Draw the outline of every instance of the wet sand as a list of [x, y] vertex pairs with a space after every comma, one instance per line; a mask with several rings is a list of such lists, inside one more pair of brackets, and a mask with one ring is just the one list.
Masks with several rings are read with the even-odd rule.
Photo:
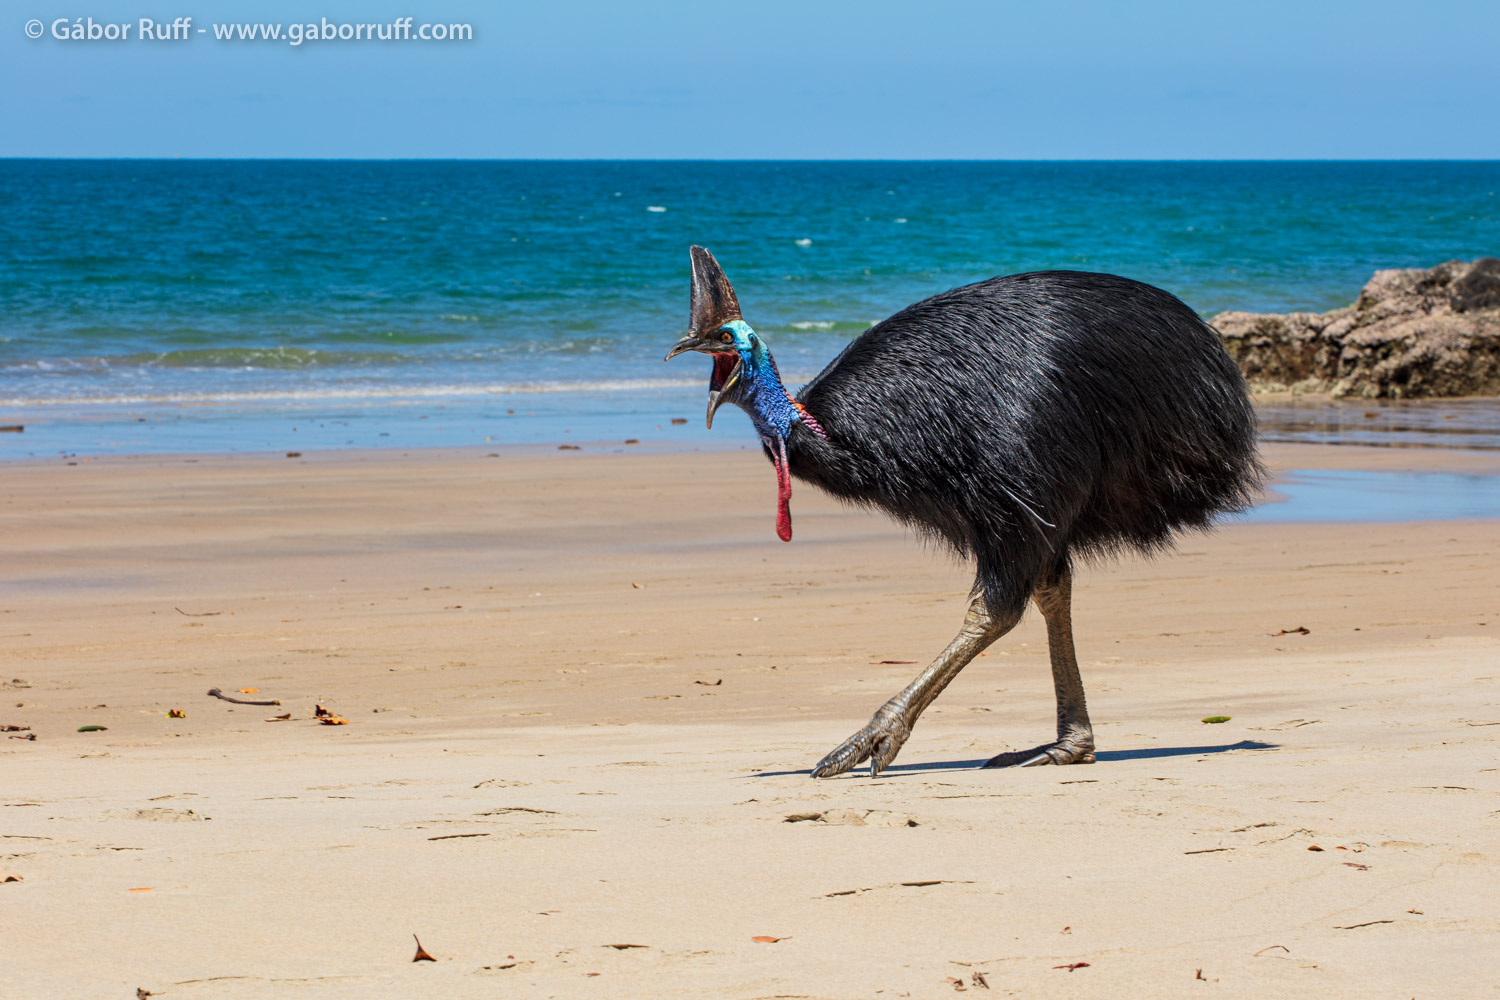
[[1282, 392], [1257, 394], [1256, 401], [1262, 439], [1273, 443], [1337, 444], [1379, 447], [1500, 450], [1500, 399], [1485, 397], [1408, 399], [1404, 400], [1346, 398], [1335, 400], [1325, 395]]
[[[969, 574], [879, 517], [841, 508], [804, 486], [793, 497], [794, 543], [774, 539], [773, 475], [758, 452], [649, 455], [428, 451], [7, 463], [0, 531], [0, 724], [29, 725], [36, 741], [0, 740], [0, 880], [0, 993], [22, 997], [128, 996], [138, 987], [172, 997], [755, 997], [946, 996], [957, 990], [1017, 996], [1470, 997], [1498, 992], [1500, 909], [1500, 521], [1236, 526], [1184, 540], [1177, 557], [1084, 569], [1076, 586], [1076, 635], [1101, 754], [1095, 766], [979, 771], [982, 759], [1047, 737], [1053, 711], [1042, 629], [1034, 615], [965, 672], [924, 717], [891, 772], [812, 782], [805, 769], [856, 727], [950, 638], [962, 615]], [[1500, 472], [1500, 454], [1273, 445], [1275, 467]], [[208, 688], [281, 706], [237, 706], [206, 696]], [[326, 727], [311, 718], [320, 703], [350, 722]], [[413, 933], [438, 961], [413, 965]]]

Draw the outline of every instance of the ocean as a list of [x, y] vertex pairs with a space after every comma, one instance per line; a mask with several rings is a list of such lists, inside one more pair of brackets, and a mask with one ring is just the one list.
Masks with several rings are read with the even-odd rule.
[[[1207, 317], [1222, 310], [1324, 310], [1350, 303], [1373, 270], [1500, 254], [1500, 162], [717, 162], [0, 160], [0, 424], [26, 427], [0, 436], [0, 459], [166, 452], [534, 444], [656, 448], [757, 446], [737, 411], [709, 433], [703, 426], [708, 362], [690, 355], [663, 365], [662, 354], [687, 327], [689, 244], [709, 246], [735, 284], [748, 320], [768, 339], [789, 382], [806, 381], [865, 327], [925, 295], [998, 274], [1052, 267], [1116, 272], [1167, 288]], [[1500, 446], [1493, 410], [1483, 411], [1468, 445]], [[1315, 426], [1303, 439], [1326, 439], [1331, 420], [1294, 415], [1285, 426]], [[1435, 415], [1419, 420], [1441, 435], [1457, 426]]]

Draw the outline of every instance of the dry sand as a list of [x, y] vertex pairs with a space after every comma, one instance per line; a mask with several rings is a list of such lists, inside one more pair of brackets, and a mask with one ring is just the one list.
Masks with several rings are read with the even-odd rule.
[[[1480, 997], [1500, 994], [1500, 521], [1234, 527], [1185, 540], [1178, 557], [1084, 570], [1075, 589], [1078, 641], [1101, 753], [1096, 766], [978, 771], [983, 758], [1048, 737], [1053, 712], [1042, 630], [1034, 615], [963, 674], [925, 716], [891, 772], [814, 782], [804, 772], [920, 667], [949, 639], [961, 619], [969, 574], [886, 522], [797, 489], [793, 544], [774, 539], [772, 473], [757, 452], [604, 455], [587, 452], [160, 458], [4, 465], [0, 517], [0, 724], [30, 725], [37, 741], [0, 740], [0, 878], [0, 968], [0, 997], [307, 997], [941, 997], [957, 991], [1024, 997]], [[1270, 457], [1284, 467], [1418, 467], [1500, 472], [1492, 455], [1281, 446]], [[234, 707], [204, 692], [254, 687], [281, 708]], [[351, 720], [343, 727], [311, 721], [316, 702]], [[412, 964], [414, 932], [437, 962]]]

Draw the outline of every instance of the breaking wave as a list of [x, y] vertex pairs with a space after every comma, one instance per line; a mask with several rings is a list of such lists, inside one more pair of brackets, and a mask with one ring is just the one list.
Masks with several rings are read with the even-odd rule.
[[233, 391], [113, 393], [69, 396], [0, 398], [0, 408], [160, 404], [217, 404], [295, 402], [327, 400], [374, 400], [389, 401], [541, 394], [570, 394], [626, 392], [646, 390], [703, 388], [705, 380], [696, 379], [625, 379], [584, 382], [562, 381], [523, 381], [479, 384], [327, 386], [304, 389], [276, 389]]

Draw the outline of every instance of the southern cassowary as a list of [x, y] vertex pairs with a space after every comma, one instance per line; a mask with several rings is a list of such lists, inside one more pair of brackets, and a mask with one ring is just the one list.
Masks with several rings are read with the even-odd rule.
[[727, 402], [748, 412], [778, 476], [777, 534], [789, 541], [791, 477], [813, 483], [842, 500], [884, 510], [903, 523], [943, 541], [978, 567], [964, 626], [952, 642], [913, 682], [878, 709], [868, 724], [824, 757], [811, 771], [816, 778], [837, 775], [868, 759], [873, 776], [891, 764], [921, 713], [974, 657], [1019, 622], [1029, 598], [1045, 618], [1057, 705], [1057, 741], [1025, 751], [999, 754], [985, 766], [1092, 763], [1095, 747], [1073, 643], [1070, 614], [1071, 566], [1077, 559], [1165, 549], [1179, 530], [1208, 528], [1216, 515], [1243, 510], [1254, 501], [1263, 473], [1255, 450], [1255, 417], [1245, 382], [1213, 330], [1175, 296], [1149, 285], [1106, 274], [1054, 270], [999, 277], [951, 290], [912, 305], [864, 332], [795, 397], [784, 386], [765, 342], [743, 319], [735, 293], [711, 253], [692, 247], [691, 328], [666, 357], [694, 350], [712, 355], [708, 419]]

